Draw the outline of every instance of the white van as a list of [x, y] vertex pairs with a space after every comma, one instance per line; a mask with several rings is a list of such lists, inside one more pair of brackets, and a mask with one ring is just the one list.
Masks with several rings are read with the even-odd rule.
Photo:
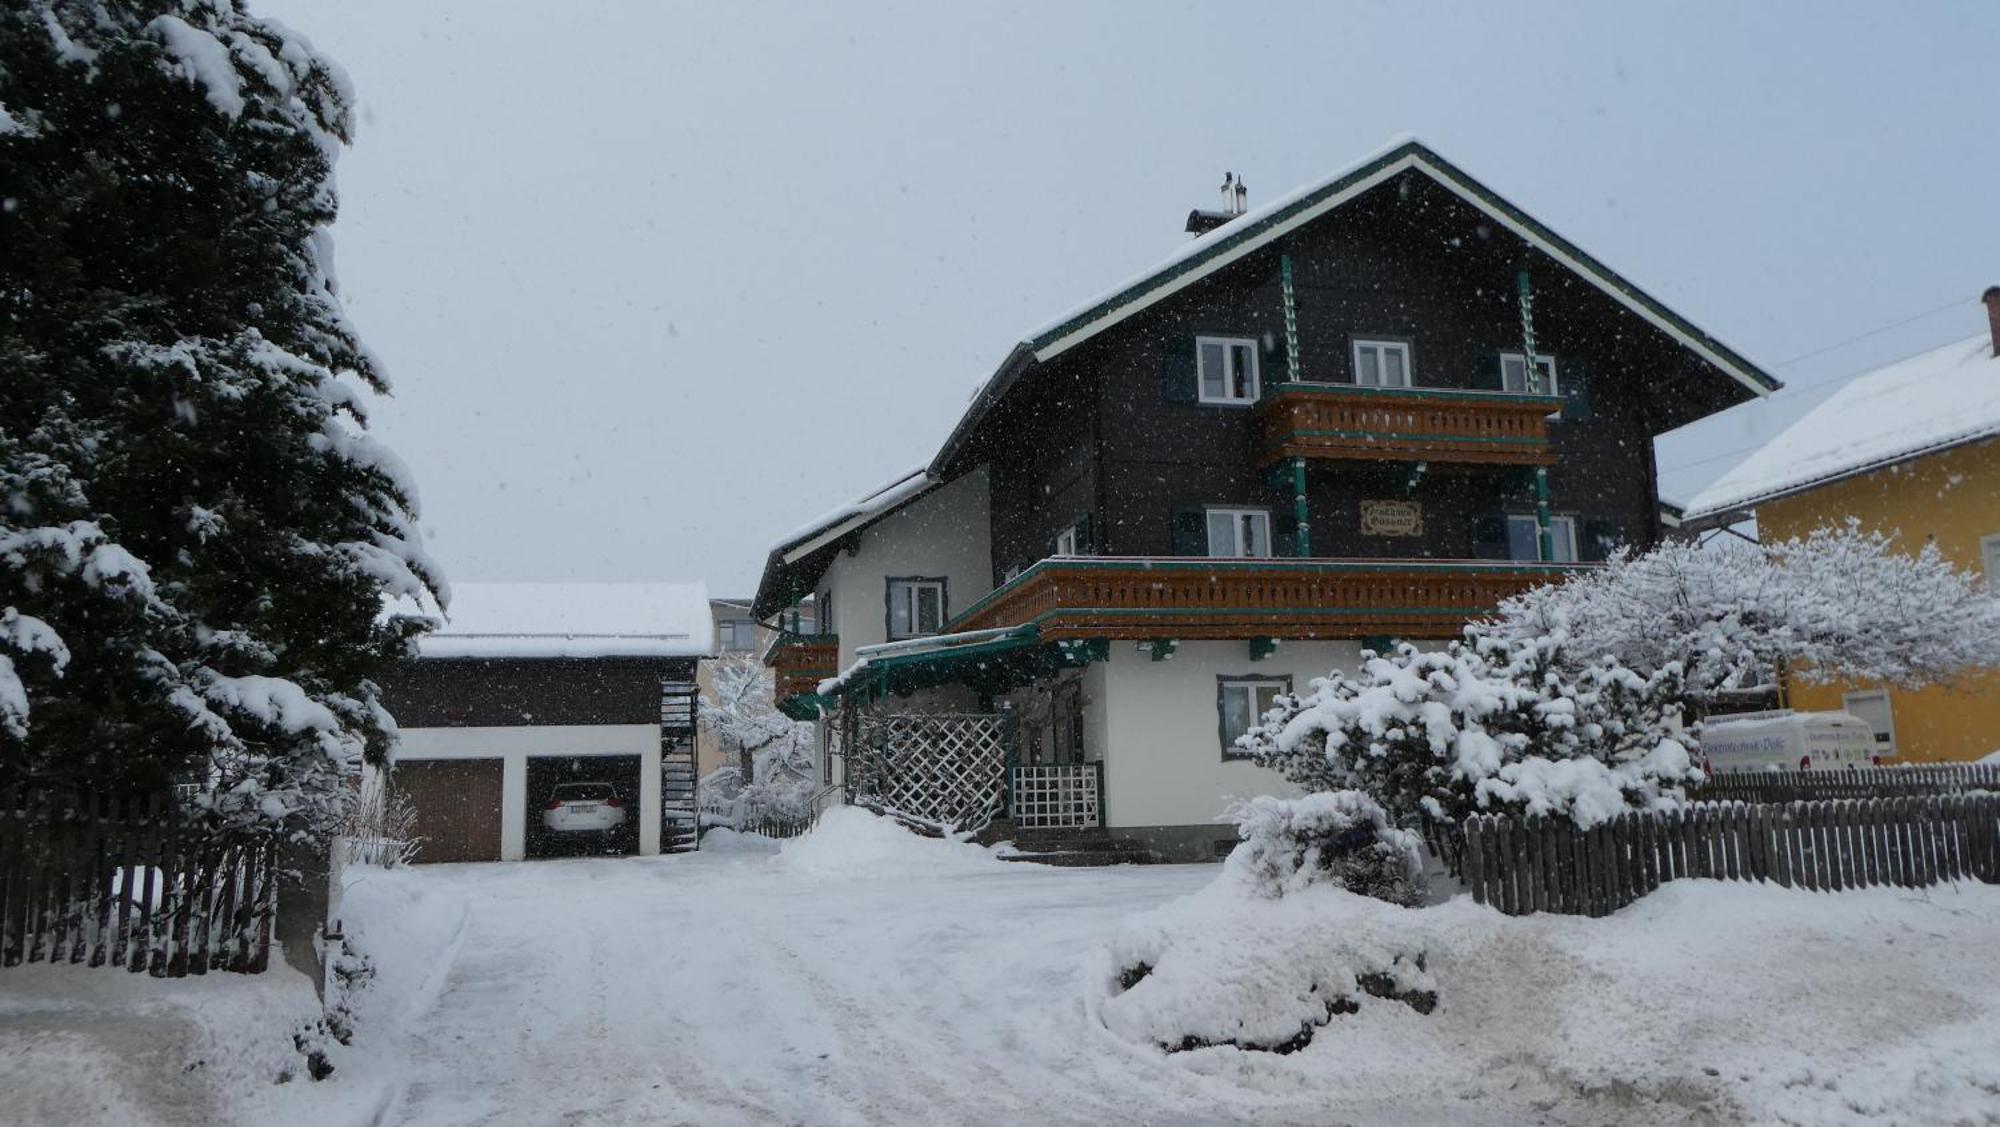
[[1871, 766], [1879, 762], [1874, 730], [1867, 722], [1844, 711], [1798, 712], [1787, 709], [1728, 715], [1710, 719], [1701, 730], [1700, 745], [1707, 771], [1774, 769], [1815, 769]]

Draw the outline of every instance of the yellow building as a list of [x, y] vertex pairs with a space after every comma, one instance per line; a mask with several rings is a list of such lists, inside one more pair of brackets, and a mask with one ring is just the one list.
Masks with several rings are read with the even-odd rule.
[[[1754, 513], [1761, 541], [1792, 539], [1820, 527], [1853, 518], [1913, 551], [1930, 542], [1953, 564], [2000, 582], [2000, 354], [2000, 284], [1984, 293], [1990, 331], [1859, 376], [1713, 485], [1688, 506], [1685, 523], [1714, 525]], [[1799, 710], [1844, 709], [1872, 723], [1879, 743], [1900, 762], [1978, 759], [2000, 749], [2000, 672], [1911, 692], [1870, 684], [1791, 685], [1787, 704]]]

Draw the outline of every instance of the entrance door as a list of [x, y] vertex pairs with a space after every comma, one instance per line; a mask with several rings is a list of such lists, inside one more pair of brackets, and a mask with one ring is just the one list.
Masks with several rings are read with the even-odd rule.
[[1843, 703], [1847, 712], [1867, 722], [1875, 732], [1876, 755], [1885, 758], [1897, 755], [1891, 699], [1885, 690], [1843, 693]]

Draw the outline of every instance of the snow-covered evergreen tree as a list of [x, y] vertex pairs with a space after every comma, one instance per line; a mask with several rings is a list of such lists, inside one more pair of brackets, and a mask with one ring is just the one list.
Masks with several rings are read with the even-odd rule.
[[1852, 523], [1761, 546], [1729, 538], [1704, 547], [1668, 543], [1637, 557], [1626, 556], [1507, 601], [1479, 633], [1501, 639], [1559, 638], [1570, 668], [1608, 657], [1641, 674], [1677, 667], [1697, 705], [1726, 694], [1773, 689], [1784, 674], [1811, 680], [1852, 679], [1911, 688], [1946, 681], [1969, 670], [2000, 665], [2000, 604], [1983, 580], [1944, 561], [1933, 542], [1906, 553], [1887, 537]]
[[1282, 698], [1263, 723], [1240, 741], [1263, 762], [1309, 792], [1359, 791], [1381, 805], [1400, 827], [1456, 822], [1468, 813], [1509, 810], [1571, 818], [1581, 825], [1593, 825], [1627, 809], [1672, 803], [1684, 785], [1699, 778], [1677, 733], [1681, 685], [1671, 669], [1645, 678], [1607, 660], [1566, 674], [1559, 643], [1549, 638], [1508, 642], [1477, 638], [1433, 652], [1402, 644], [1389, 654], [1366, 653], [1358, 673], [1315, 680], [1305, 694]]
[[220, 831], [273, 827], [317, 833], [340, 811], [361, 758], [383, 756], [395, 733], [371, 679], [404, 652], [423, 619], [383, 616], [384, 595], [443, 598], [443, 580], [420, 546], [414, 486], [398, 459], [367, 435], [361, 388], [386, 390], [383, 372], [343, 315], [332, 270], [333, 161], [351, 131], [351, 98], [343, 73], [299, 36], [226, 0], [25, 0], [0, 8], [0, 780], [150, 789], [183, 776], [213, 784], [196, 813]]

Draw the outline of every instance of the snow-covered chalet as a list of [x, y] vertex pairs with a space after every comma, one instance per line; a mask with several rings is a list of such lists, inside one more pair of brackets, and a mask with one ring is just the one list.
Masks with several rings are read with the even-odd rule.
[[1226, 188], [1223, 207], [1187, 216], [1188, 239], [1154, 269], [1037, 327], [1015, 344], [934, 456], [895, 481], [785, 537], [770, 551], [752, 612], [789, 628], [788, 608], [811, 596], [820, 610], [816, 629], [786, 629], [767, 650], [787, 712], [819, 721], [825, 771], [850, 797], [926, 821], [971, 826], [994, 822], [1020, 836], [1105, 834], [1161, 859], [1210, 859], [1232, 835], [1216, 822], [1234, 798], [1282, 790], [1281, 779], [1246, 759], [1233, 743], [1272, 701], [1391, 639], [1446, 639], [1507, 596], [1661, 535], [1653, 437], [1779, 387], [1765, 372], [1419, 142], [1410, 139], [1251, 211]]

